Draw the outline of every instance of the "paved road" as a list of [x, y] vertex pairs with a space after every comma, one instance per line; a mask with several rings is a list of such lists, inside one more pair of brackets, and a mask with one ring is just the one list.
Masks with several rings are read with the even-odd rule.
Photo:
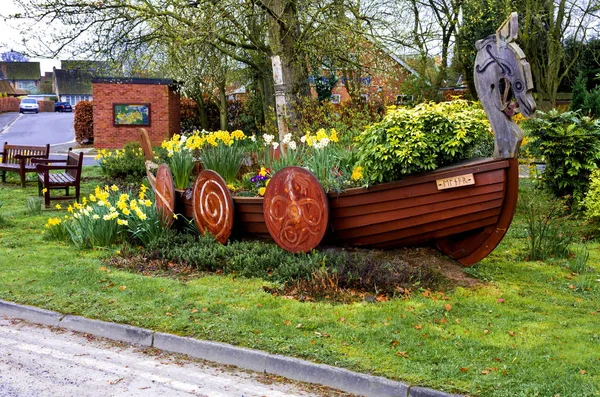
[[[192, 360], [180, 355], [168, 354], [149, 349], [144, 350], [71, 332], [33, 325], [21, 321], [0, 318], [0, 396], [13, 397], [75, 396], [79, 397], [96, 396], [170, 396], [250, 397], [254, 396], [285, 397], [302, 396], [307, 397], [340, 396], [345, 394], [296, 383], [284, 383], [277, 379], [222, 366], [213, 366], [198, 360]], [[306, 387], [314, 389], [309, 392]]]
[[[65, 159], [65, 154], [70, 147], [77, 147], [73, 125], [74, 119], [74, 113], [54, 113], [46, 112], [35, 114], [20, 114], [15, 112], [13, 113], [4, 113], [0, 114], [0, 145], [7, 141], [11, 144], [34, 145], [44, 145], [48, 143], [51, 145], [51, 153], [50, 158], [55, 159]], [[94, 165], [98, 163], [94, 158], [94, 154], [84, 156], [84, 165]], [[87, 153], [90, 149], [73, 149], [76, 151], [81, 150]]]
[[13, 121], [7, 125], [0, 125], [0, 140], [4, 142], [27, 145], [39, 145], [48, 143], [52, 145], [61, 144], [68, 142], [74, 142], [74, 138], [73, 113], [57, 113], [44, 112], [36, 114], [26, 113], [28, 114], [10, 113], [2, 116], [4, 123], [12, 119]]

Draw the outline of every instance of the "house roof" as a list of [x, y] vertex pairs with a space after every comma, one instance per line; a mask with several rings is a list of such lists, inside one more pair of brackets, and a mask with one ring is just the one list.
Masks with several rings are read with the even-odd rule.
[[180, 83], [177, 81], [172, 79], [150, 78], [126, 77], [97, 77], [91, 82], [101, 84], [144, 84], [165, 85], [177, 87]]
[[10, 83], [6, 80], [2, 79], [0, 79], [0, 93], [15, 94], [15, 92], [13, 88]]
[[81, 94], [92, 95], [92, 85], [93, 73], [87, 70], [75, 69], [66, 70], [62, 69], [54, 69], [57, 92], [61, 95], [76, 94]]
[[39, 80], [41, 75], [40, 62], [0, 62], [0, 66], [6, 79], [11, 80]]

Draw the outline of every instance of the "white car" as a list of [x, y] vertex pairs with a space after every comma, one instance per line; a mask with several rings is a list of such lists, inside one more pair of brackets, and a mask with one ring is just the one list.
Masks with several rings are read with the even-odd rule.
[[32, 98], [23, 98], [20, 103], [20, 110], [19, 108], [20, 113], [31, 112], [39, 113], [39, 106], [37, 100]]

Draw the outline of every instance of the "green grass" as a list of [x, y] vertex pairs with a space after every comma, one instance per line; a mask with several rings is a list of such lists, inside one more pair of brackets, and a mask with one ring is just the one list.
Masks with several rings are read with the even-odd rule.
[[[149, 328], [159, 331], [224, 342], [302, 358], [441, 390], [479, 396], [600, 396], [600, 282], [600, 244], [588, 241], [589, 265], [596, 268], [594, 273], [574, 274], [565, 260], [526, 262], [526, 221], [519, 212], [506, 238], [488, 258], [466, 271], [486, 282], [475, 288], [459, 288], [446, 292], [415, 291], [410, 297], [375, 303], [332, 304], [321, 302], [301, 302], [267, 294], [262, 288], [269, 283], [262, 280], [210, 275], [186, 281], [165, 277], [151, 277], [107, 267], [101, 259], [114, 255], [119, 247], [102, 250], [81, 251], [68, 244], [46, 240], [43, 234], [47, 217], [64, 215], [64, 211], [28, 212], [27, 198], [37, 196], [37, 187], [31, 182], [24, 190], [14, 181], [0, 187], [0, 218], [0, 298], [62, 312]], [[99, 182], [88, 177], [84, 182], [83, 193], [89, 193]], [[98, 177], [97, 168], [84, 167], [84, 176]], [[577, 285], [591, 285], [589, 292]], [[576, 229], [577, 222], [566, 226]]]

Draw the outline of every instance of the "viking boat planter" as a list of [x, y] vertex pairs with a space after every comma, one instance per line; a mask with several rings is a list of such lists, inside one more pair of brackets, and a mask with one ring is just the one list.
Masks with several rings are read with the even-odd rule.
[[317, 179], [303, 167], [286, 167], [272, 177], [263, 197], [232, 197], [223, 179], [214, 171], [204, 170], [198, 176], [190, 193], [176, 194], [168, 177], [170, 173], [165, 165], [160, 166], [155, 182], [151, 181], [156, 192], [157, 205], [163, 212], [178, 208], [189, 217], [189, 208], [200, 231], [209, 231], [222, 243], [226, 242], [232, 232], [243, 237], [270, 237], [283, 248], [291, 252], [308, 252], [322, 243], [333, 245], [385, 249], [428, 243], [433, 243], [440, 251], [466, 265], [472, 265], [487, 256], [500, 242], [510, 226], [517, 203], [519, 175], [517, 156], [523, 133], [511, 118], [517, 105], [525, 116], [531, 116], [536, 108], [531, 95], [532, 79], [529, 67], [522, 52], [514, 42], [517, 34], [517, 16], [514, 12], [497, 34], [477, 42], [478, 53], [475, 65], [476, 88], [495, 135], [494, 158], [473, 159], [425, 173], [408, 176], [400, 181], [384, 183], [367, 188], [354, 188], [341, 193], [326, 193]]

